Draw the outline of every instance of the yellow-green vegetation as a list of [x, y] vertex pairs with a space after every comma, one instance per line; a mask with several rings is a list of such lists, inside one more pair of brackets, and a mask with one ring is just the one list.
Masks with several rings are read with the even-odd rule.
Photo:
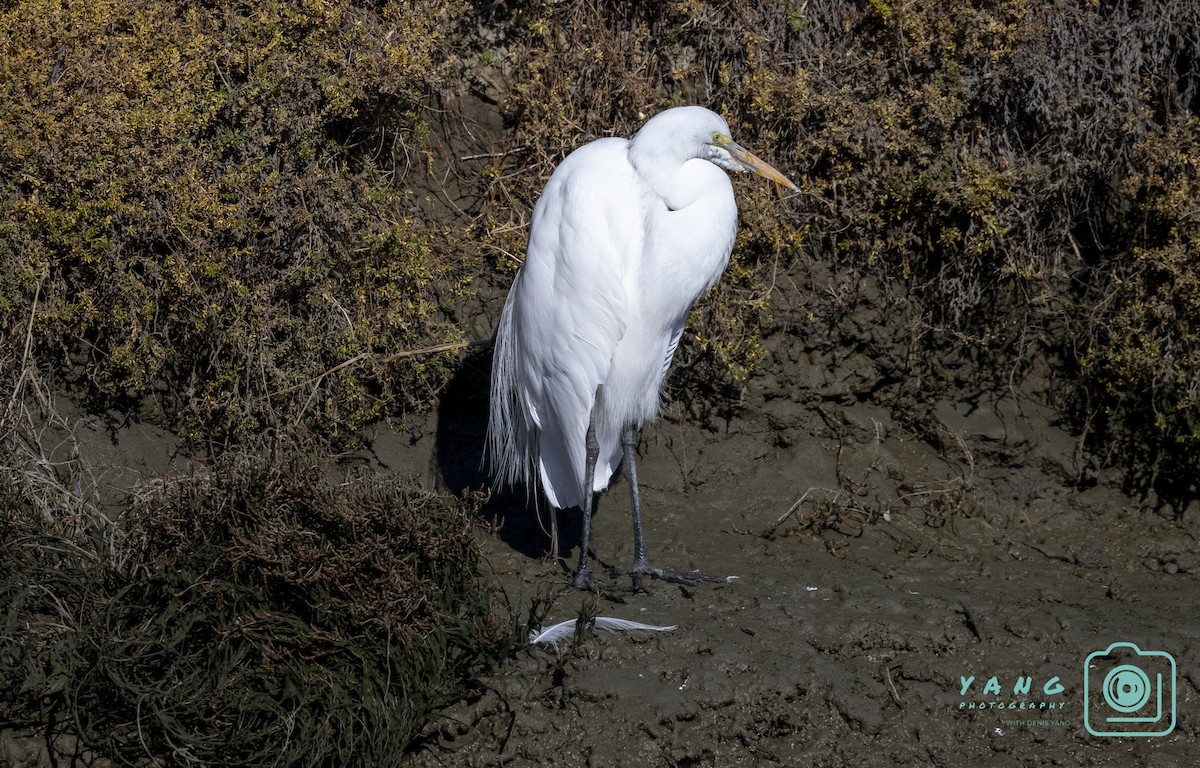
[[[906, 282], [924, 315], [922, 339], [912, 370], [926, 386], [979, 386], [981, 380], [1010, 381], [1037, 355], [1056, 365], [1058, 405], [1069, 411], [1102, 460], [1133, 468], [1131, 487], [1156, 487], [1174, 502], [1195, 494], [1200, 420], [1196, 281], [1200, 260], [1193, 246], [1196, 174], [1199, 9], [1194, 4], [1167, 0], [1138, 5], [1084, 4], [1055, 0], [1012, 0], [1003, 3], [925, 4], [874, 2], [862, 9], [838, 6], [849, 33], [836, 42], [812, 30], [806, 92], [782, 111], [797, 116], [805, 187], [823, 200], [811, 228], [817, 238], [837, 233], [824, 250]], [[959, 382], [964, 358], [974, 361], [974, 381]], [[812, 18], [831, 34], [831, 18]]]
[[308, 425], [337, 435], [391, 408], [427, 406], [444, 359], [412, 356], [385, 366], [360, 364], [324, 374], [345, 361], [455, 340], [458, 332], [443, 320], [437, 297], [462, 289], [461, 262], [434, 253], [430, 229], [415, 220], [396, 179], [404, 156], [424, 153], [421, 105], [449, 72], [448, 29], [463, 5], [452, 0], [361, 5], [344, 0], [207, 6], [171, 1], [29, 2], [0, 10], [0, 264], [0, 309], [31, 321], [38, 360], [103, 402], [159, 391], [174, 426], [197, 438], [238, 437], [269, 427]]
[[1105, 262], [1105, 303], [1093, 309], [1086, 319], [1087, 346], [1079, 358], [1084, 373], [1095, 386], [1087, 391], [1094, 406], [1110, 418], [1097, 424], [1131, 459], [1138, 485], [1177, 487], [1181, 493], [1197, 492], [1196, 468], [1200, 465], [1200, 121], [1188, 113], [1171, 118], [1164, 133], [1148, 136], [1137, 148], [1135, 171], [1123, 182], [1123, 191], [1137, 204], [1131, 214], [1135, 230], [1131, 252]]
[[205, 471], [147, 488], [118, 527], [80, 506], [52, 517], [19, 490], [33, 484], [6, 471], [0, 489], [0, 601], [4, 631], [0, 641], [0, 719], [8, 725], [79, 736], [84, 761], [100, 756], [131, 765], [158, 761], [231, 766], [294, 765], [393, 766], [434, 709], [457, 699], [462, 684], [507, 653], [514, 634], [494, 619], [492, 596], [479, 578], [472, 505], [415, 490], [410, 483], [375, 475], [341, 482], [326, 479], [329, 465], [294, 446], [250, 454], [230, 453]]

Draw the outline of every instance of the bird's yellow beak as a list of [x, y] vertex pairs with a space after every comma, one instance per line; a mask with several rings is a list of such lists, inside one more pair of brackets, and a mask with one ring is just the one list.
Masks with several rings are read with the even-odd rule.
[[719, 133], [714, 136], [713, 144], [720, 147], [729, 153], [731, 157], [745, 169], [785, 187], [792, 191], [799, 191], [798, 187], [778, 170], [740, 145], [735, 142], [729, 137]]

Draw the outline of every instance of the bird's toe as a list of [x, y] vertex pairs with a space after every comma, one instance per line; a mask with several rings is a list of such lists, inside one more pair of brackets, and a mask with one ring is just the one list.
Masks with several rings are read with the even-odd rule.
[[636, 585], [640, 586], [640, 578], [647, 577], [671, 583], [681, 584], [687, 586], [694, 586], [704, 582], [716, 581], [716, 579], [704, 575], [697, 570], [686, 572], [671, 571], [656, 567], [647, 562], [636, 563], [632, 572]]

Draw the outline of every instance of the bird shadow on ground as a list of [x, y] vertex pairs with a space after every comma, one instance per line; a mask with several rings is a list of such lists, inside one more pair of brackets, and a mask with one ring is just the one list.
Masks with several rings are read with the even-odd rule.
[[491, 349], [473, 350], [464, 356], [442, 395], [438, 409], [435, 451], [435, 461], [440, 483], [446, 491], [458, 495], [472, 491], [491, 492], [481, 511], [484, 523], [493, 527], [500, 539], [514, 550], [529, 558], [544, 558], [554, 550], [550, 535], [550, 514], [558, 514], [558, 552], [564, 555], [578, 546], [582, 536], [578, 510], [554, 510], [523, 488], [494, 488], [485, 461], [484, 449], [487, 433], [491, 359]]

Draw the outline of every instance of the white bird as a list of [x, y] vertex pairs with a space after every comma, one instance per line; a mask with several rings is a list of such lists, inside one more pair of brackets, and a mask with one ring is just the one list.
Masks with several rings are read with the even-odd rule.
[[706, 108], [692, 106], [669, 109], [650, 119], [632, 139], [602, 138], [573, 151], [554, 171], [534, 209], [526, 257], [507, 298], [495, 337], [487, 450], [497, 483], [539, 485], [553, 508], [579, 507], [583, 514], [580, 560], [572, 585], [583, 590], [600, 588], [589, 571], [588, 553], [594, 494], [605, 490], [624, 456], [632, 494], [635, 584], [644, 576], [694, 584], [702, 578], [697, 573], [679, 574], [653, 567], [646, 556], [635, 462], [639, 429], [658, 415], [663, 382], [694, 302], [718, 280], [727, 264], [736, 237], [737, 211], [728, 171], [751, 171], [790, 189], [798, 189], [783, 174], [733, 141], [726, 121]]

